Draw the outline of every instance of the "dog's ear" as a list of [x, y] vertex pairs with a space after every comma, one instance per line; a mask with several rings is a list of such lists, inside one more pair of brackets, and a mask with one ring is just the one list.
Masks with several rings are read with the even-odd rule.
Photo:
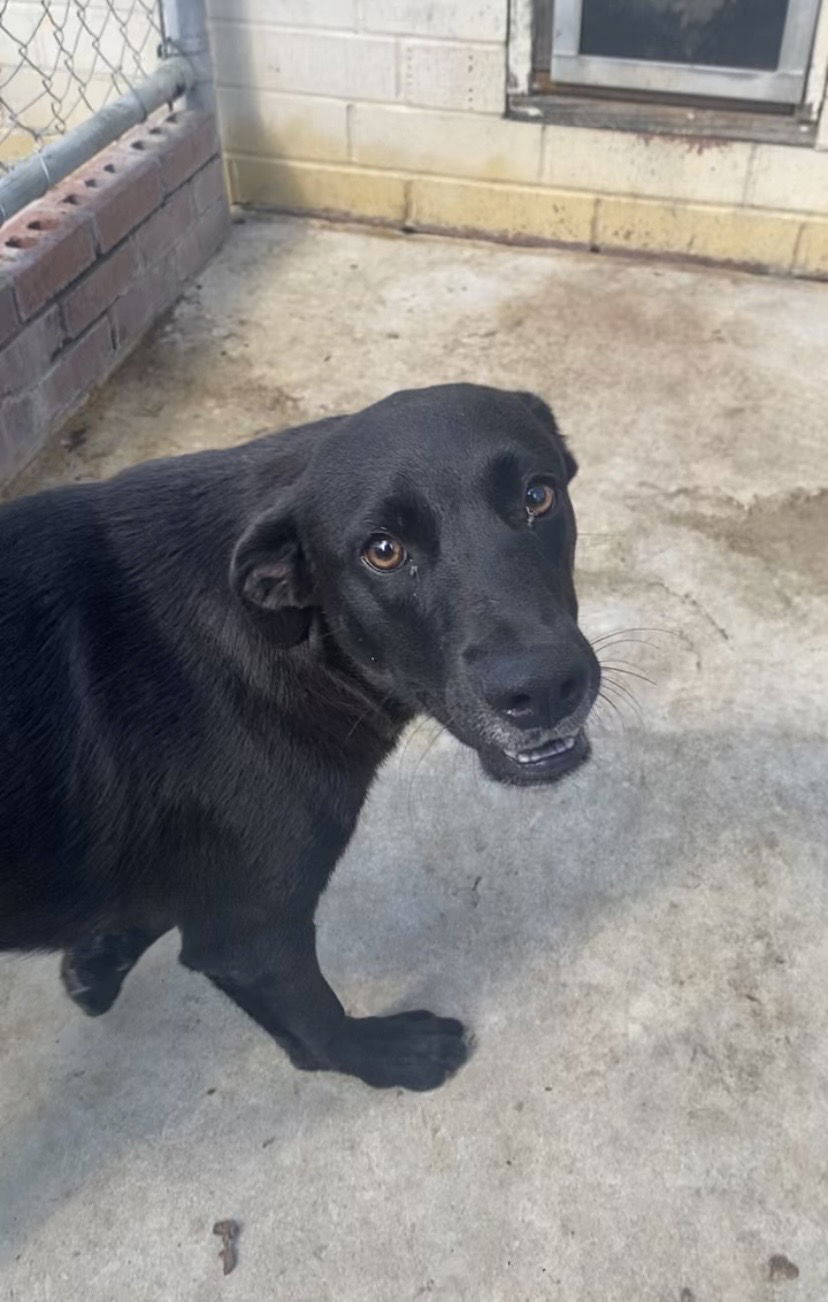
[[538, 396], [529, 392], [520, 392], [517, 396], [555, 439], [560, 444], [567, 473], [567, 482], [571, 481], [577, 473], [578, 467], [577, 461], [570, 451], [565, 439], [561, 433], [550, 407]]
[[270, 640], [282, 646], [292, 646], [307, 637], [312, 617], [313, 583], [290, 508], [279, 506], [264, 512], [244, 532], [235, 546], [230, 567], [230, 587], [245, 607], [259, 617]]

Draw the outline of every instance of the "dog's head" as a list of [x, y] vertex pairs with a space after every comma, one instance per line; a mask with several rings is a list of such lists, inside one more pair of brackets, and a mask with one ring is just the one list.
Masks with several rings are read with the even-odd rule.
[[395, 394], [360, 413], [326, 425], [316, 439], [302, 471], [287, 488], [275, 489], [273, 503], [253, 522], [236, 547], [231, 581], [244, 602], [265, 617], [269, 636], [287, 646], [304, 638], [317, 621], [360, 675], [378, 691], [414, 710], [430, 713], [479, 754], [485, 769], [497, 779], [522, 784], [552, 781], [574, 768], [589, 752], [583, 726], [599, 691], [600, 671], [595, 654], [578, 627], [573, 571], [577, 527], [567, 488], [577, 469], [548, 407], [536, 396], [469, 385], [450, 385]]

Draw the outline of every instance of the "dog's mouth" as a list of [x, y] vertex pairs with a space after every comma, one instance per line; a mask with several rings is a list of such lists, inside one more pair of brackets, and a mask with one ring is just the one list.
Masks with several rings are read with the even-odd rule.
[[504, 751], [507, 757], [520, 765], [535, 766], [563, 762], [567, 756], [576, 746], [578, 739], [583, 734], [579, 732], [568, 736], [553, 739], [530, 749], [514, 751], [508, 749]]
[[576, 768], [588, 758], [590, 747], [585, 731], [581, 729], [569, 735], [546, 740], [531, 748], [496, 750], [488, 747], [479, 752], [484, 769], [497, 780], [521, 785], [536, 782], [553, 782]]

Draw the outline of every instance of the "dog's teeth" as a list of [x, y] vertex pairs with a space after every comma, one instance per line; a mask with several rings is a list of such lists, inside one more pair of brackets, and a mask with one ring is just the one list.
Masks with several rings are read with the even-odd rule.
[[575, 745], [577, 738], [573, 736], [555, 739], [549, 743], [538, 747], [531, 751], [519, 752], [515, 757], [518, 763], [529, 764], [572, 749]]

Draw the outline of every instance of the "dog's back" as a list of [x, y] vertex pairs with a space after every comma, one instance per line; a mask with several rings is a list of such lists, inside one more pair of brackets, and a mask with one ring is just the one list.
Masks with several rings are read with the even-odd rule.
[[[182, 737], [197, 735], [201, 719], [192, 699], [194, 674], [185, 670], [170, 620], [163, 620], [163, 604], [182, 605], [184, 567], [175, 532], [185, 530], [192, 509], [177, 479], [181, 465], [174, 460], [140, 468], [106, 484], [62, 488], [15, 501], [0, 510], [0, 838], [0, 948], [55, 948], [70, 943], [85, 926], [105, 924], [109, 913], [122, 912], [130, 887], [156, 867], [158, 835], [164, 828], [162, 769], [186, 770], [188, 759]], [[210, 477], [210, 458], [188, 457], [185, 478], [190, 486]], [[178, 747], [180, 764], [169, 764], [169, 749]], [[180, 781], [182, 805], [187, 783]]]
[[237, 841], [268, 837], [280, 779], [274, 760], [289, 744], [280, 727], [285, 698], [260, 638], [229, 599], [228, 573], [233, 547], [255, 495], [255, 475], [263, 470], [269, 485], [291, 476], [302, 431], [236, 448], [146, 463], [107, 482], [61, 488], [11, 502], [0, 514], [0, 949], [64, 948], [84, 933], [119, 922], [161, 931], [179, 921], [183, 895], [220, 842], [231, 862]]
[[[0, 513], [0, 737], [0, 946], [38, 947], [51, 934], [57, 939], [62, 917], [84, 906], [77, 869], [84, 833], [70, 799], [73, 767], [71, 758], [85, 729], [77, 678], [82, 662], [78, 641], [82, 636], [82, 611], [96, 605], [95, 526], [92, 491], [84, 486], [58, 490], [9, 504]], [[80, 554], [88, 563], [76, 565]]]

